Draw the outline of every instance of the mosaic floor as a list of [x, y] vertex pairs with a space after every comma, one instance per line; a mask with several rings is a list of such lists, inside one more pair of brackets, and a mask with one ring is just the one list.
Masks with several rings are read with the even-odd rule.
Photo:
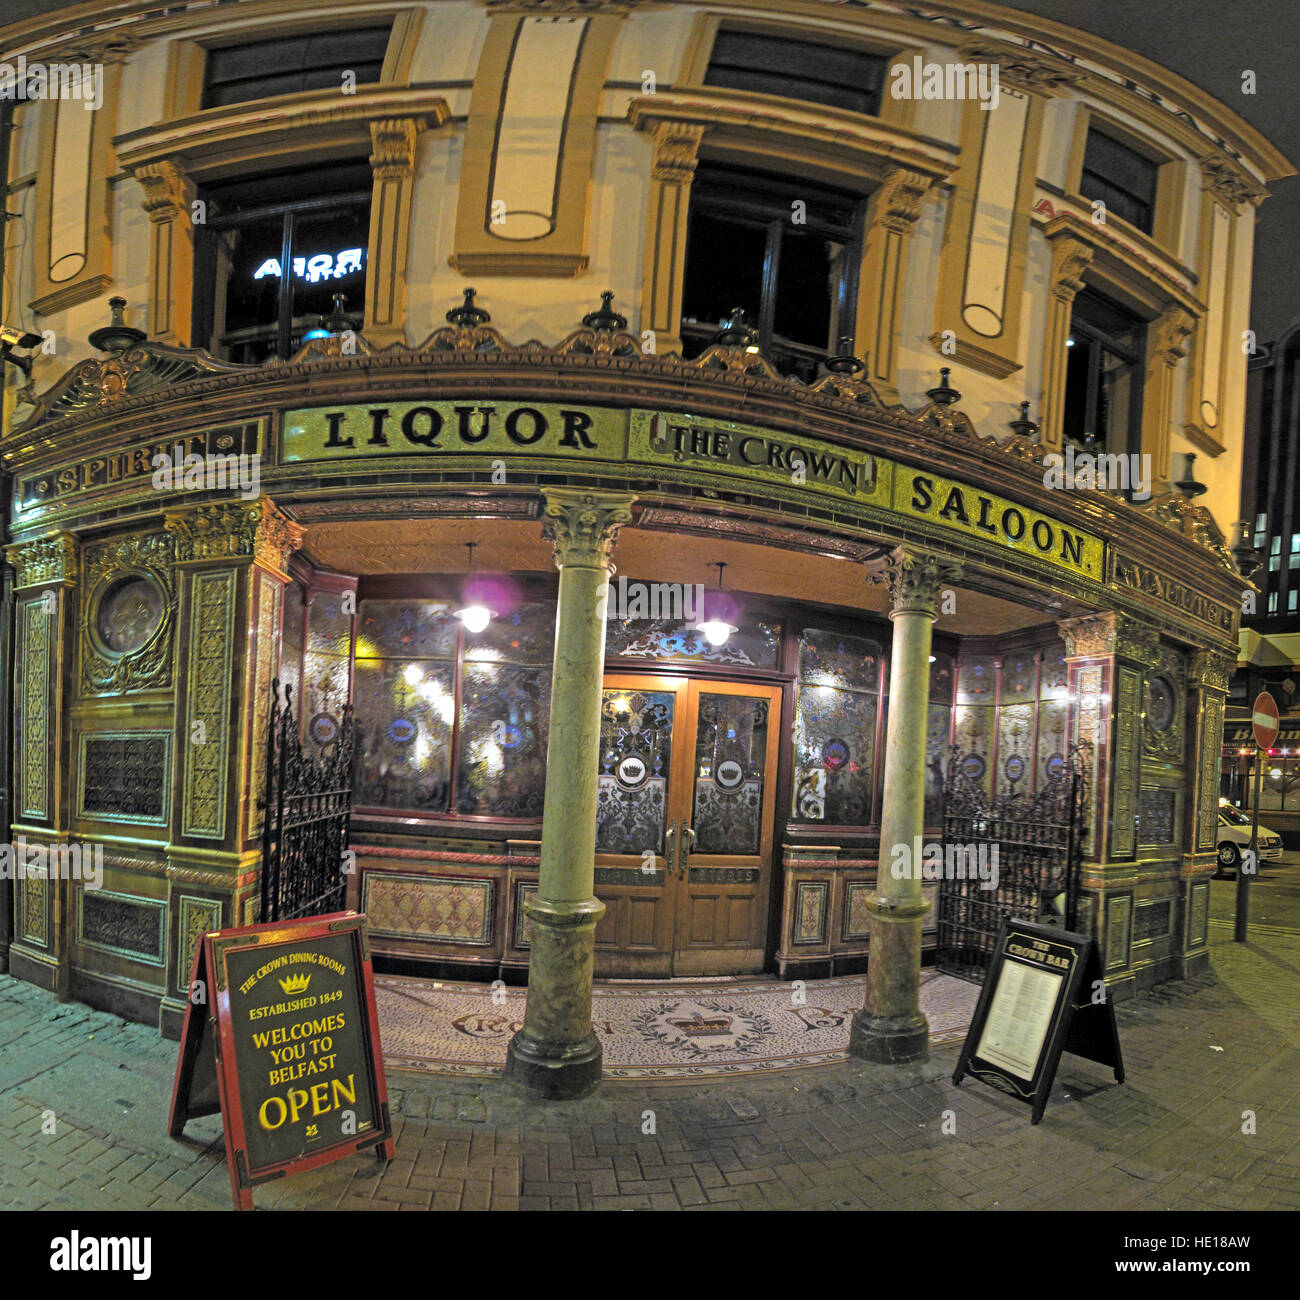
[[[795, 1068], [845, 1059], [851, 1018], [864, 1001], [865, 975], [796, 984], [767, 979], [632, 982], [597, 985], [593, 1002], [593, 1025], [603, 1044], [606, 1077], [679, 1079]], [[485, 1077], [502, 1073], [508, 1039], [522, 1026], [525, 990], [380, 975], [375, 982], [385, 1060], [390, 1068]], [[929, 1022], [932, 1042], [947, 1042], [965, 1035], [978, 997], [978, 987], [928, 970], [922, 972], [921, 1007]]]

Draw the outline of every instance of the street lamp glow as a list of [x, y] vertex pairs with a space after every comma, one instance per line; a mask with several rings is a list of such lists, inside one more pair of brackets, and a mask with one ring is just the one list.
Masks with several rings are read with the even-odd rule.
[[736, 627], [719, 619], [712, 619], [698, 624], [699, 629], [710, 644], [716, 647], [724, 645], [732, 633], [738, 630]]
[[486, 627], [492, 618], [492, 611], [485, 606], [478, 604], [474, 604], [455, 611], [455, 616], [460, 619], [467, 631], [473, 634], [481, 633]]

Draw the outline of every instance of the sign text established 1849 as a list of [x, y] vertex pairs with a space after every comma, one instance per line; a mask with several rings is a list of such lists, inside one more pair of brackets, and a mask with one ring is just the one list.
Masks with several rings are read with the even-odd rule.
[[364, 1149], [376, 1147], [381, 1158], [392, 1158], [393, 1147], [364, 918], [354, 913], [338, 913], [308, 920], [235, 929], [203, 936], [197, 950], [168, 1131], [178, 1137], [189, 1117], [222, 1111], [233, 1193], [240, 1208], [251, 1208], [254, 1185]]

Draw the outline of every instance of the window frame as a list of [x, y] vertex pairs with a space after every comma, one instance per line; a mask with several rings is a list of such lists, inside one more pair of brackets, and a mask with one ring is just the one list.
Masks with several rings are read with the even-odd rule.
[[[1112, 446], [1102, 439], [1092, 450], [1108, 454], [1130, 454], [1141, 450], [1142, 428], [1146, 382], [1149, 322], [1098, 291], [1091, 288], [1091, 296], [1104, 302], [1108, 307], [1121, 310], [1141, 326], [1142, 338], [1137, 346], [1129, 348], [1120, 343], [1101, 326], [1079, 317], [1079, 299], [1088, 302], [1087, 290], [1079, 294], [1072, 307], [1069, 325], [1069, 339], [1086, 339], [1089, 360], [1085, 409], [1085, 431], [1090, 422], [1095, 430], [1100, 398], [1102, 361], [1106, 353], [1120, 357], [1132, 368], [1133, 390], [1130, 396], [1125, 444], [1121, 447]], [[1062, 396], [1063, 412], [1068, 409], [1070, 392], [1068, 374]], [[1062, 441], [1084, 446], [1066, 432], [1062, 426]]]
[[[685, 311], [688, 294], [692, 226], [697, 213], [732, 219], [738, 217], [747, 224], [765, 230], [765, 246], [760, 279], [760, 304], [755, 328], [759, 350], [780, 371], [777, 353], [813, 357], [815, 346], [792, 340], [778, 340], [775, 328], [782, 239], [789, 223], [788, 213], [783, 214], [783, 194], [764, 202], [760, 196], [765, 182], [772, 179], [772, 174], [746, 167], [736, 167], [717, 159], [703, 158], [698, 167], [687, 214], [683, 272], [683, 312], [678, 326], [684, 343], [687, 339], [707, 345], [719, 326], [715, 323], [687, 322]], [[827, 222], [807, 221], [800, 228], [800, 232], [844, 243], [844, 269], [834, 309], [840, 323], [839, 335], [853, 334], [858, 308], [869, 196], [857, 195], [810, 181], [803, 189], [843, 200], [852, 207], [849, 234]], [[707, 185], [716, 168], [750, 180], [752, 189], [733, 192], [731, 197], [707, 193]], [[832, 354], [837, 340], [831, 339], [819, 359]], [[701, 174], [706, 186], [700, 186]]]

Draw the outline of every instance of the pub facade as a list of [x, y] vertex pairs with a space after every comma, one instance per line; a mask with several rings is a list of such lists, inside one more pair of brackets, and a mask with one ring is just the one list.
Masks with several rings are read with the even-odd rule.
[[[7, 962], [14, 975], [176, 1033], [198, 935], [259, 920], [270, 713], [289, 699], [306, 757], [325, 760], [352, 735], [346, 905], [364, 911], [380, 969], [523, 982], [560, 1042], [595, 979], [773, 973], [788, 979], [911, 968], [935, 945], [935, 884], [892, 869], [898, 847], [942, 837], [942, 782], [952, 760], [990, 802], [1039, 790], [1079, 756], [1087, 777], [1077, 924], [1098, 939], [1114, 996], [1204, 967], [1224, 705], [1245, 586], [1226, 545], [1240, 469], [1244, 329], [1254, 209], [1287, 161], [1203, 91], [1125, 50], [997, 6], [784, 4], [361, 2], [328, 10], [284, 0], [225, 12], [116, 4], [101, 28], [47, 16], [13, 28], [29, 53], [102, 62], [104, 107], [46, 101], [17, 107], [8, 192], [37, 236], [7, 249], [7, 315], [53, 331], [55, 349], [6, 381], [12, 831], [37, 857], [13, 887]], [[893, 95], [917, 63], [998, 68], [998, 101]], [[102, 847], [102, 879], [93, 885], [57, 867], [79, 845]], [[1105, 453], [1136, 481], [1061, 476]], [[911, 1014], [878, 988], [881, 1022]]]

